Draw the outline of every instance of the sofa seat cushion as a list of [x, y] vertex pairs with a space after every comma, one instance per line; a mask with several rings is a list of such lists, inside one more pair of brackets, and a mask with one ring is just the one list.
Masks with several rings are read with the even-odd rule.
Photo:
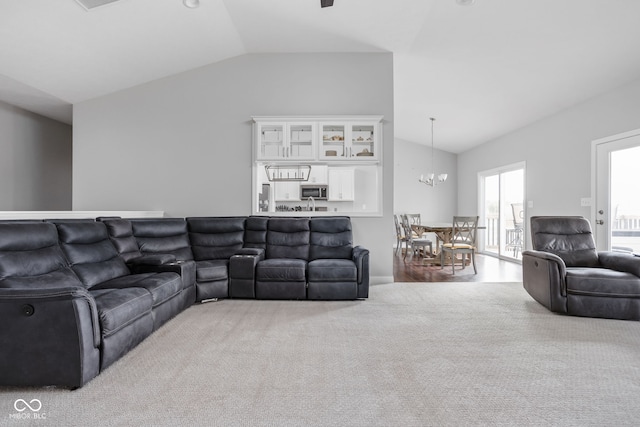
[[640, 298], [640, 278], [632, 274], [603, 268], [589, 268], [573, 267], [567, 269], [566, 279], [567, 291], [568, 294], [591, 296], [634, 298]]
[[161, 304], [179, 294], [182, 289], [182, 281], [180, 277], [177, 273], [169, 272], [163, 272], [161, 273], [148, 273], [129, 275], [110, 280], [94, 287], [91, 289], [114, 289], [141, 288], [147, 291], [152, 296], [152, 306], [155, 307]]
[[90, 292], [94, 297], [100, 321], [102, 337], [108, 337], [140, 318], [147, 315], [151, 312], [153, 300], [151, 294], [146, 290], [142, 288], [127, 288], [123, 289], [91, 289]]
[[308, 276], [309, 282], [342, 281], [357, 281], [357, 269], [355, 264], [352, 260], [342, 259], [320, 259], [309, 262], [308, 267]]
[[277, 258], [273, 259], [268, 259], [259, 262], [256, 269], [256, 279], [260, 281], [306, 281], [306, 271], [307, 263], [305, 260], [297, 259], [292, 259]]
[[222, 280], [228, 279], [228, 260], [207, 260], [205, 261], [196, 261], [196, 281], [199, 283]]

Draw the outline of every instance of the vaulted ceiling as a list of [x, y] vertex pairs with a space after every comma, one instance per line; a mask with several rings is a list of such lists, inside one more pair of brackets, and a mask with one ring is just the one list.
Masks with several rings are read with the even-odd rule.
[[0, 6], [0, 100], [71, 124], [71, 105], [120, 90], [239, 55], [254, 53], [299, 52], [390, 52], [394, 53], [395, 138], [421, 143], [430, 143], [428, 117], [436, 117], [436, 148], [457, 153], [510, 132], [584, 100], [640, 78], [640, 0], [476, 0], [472, 6], [460, 6], [456, 0], [335, 0], [334, 7], [320, 8], [320, 0], [200, 0], [199, 8], [186, 8], [181, 0], [121, 0], [87, 11], [74, 0], [1, 1]]

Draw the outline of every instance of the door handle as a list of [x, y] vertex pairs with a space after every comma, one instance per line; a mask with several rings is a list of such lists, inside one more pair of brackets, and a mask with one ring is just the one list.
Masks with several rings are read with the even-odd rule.
[[602, 225], [604, 224], [604, 220], [597, 220], [595, 221], [597, 225]]

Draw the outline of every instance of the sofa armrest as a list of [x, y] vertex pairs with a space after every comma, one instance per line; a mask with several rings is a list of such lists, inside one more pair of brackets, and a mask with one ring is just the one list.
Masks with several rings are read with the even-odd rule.
[[539, 260], [546, 260], [556, 265], [559, 270], [560, 277], [566, 277], [566, 265], [564, 261], [558, 256], [552, 253], [543, 251], [529, 250], [523, 251], [523, 256], [526, 252], [526, 254]]
[[361, 246], [357, 246], [353, 248], [352, 259], [356, 265], [357, 271], [358, 294], [358, 298], [368, 298], [369, 282], [369, 250]]
[[251, 248], [245, 248], [240, 250], [237, 254], [232, 256], [229, 261], [229, 298], [255, 298], [255, 278], [256, 266], [265, 257], [263, 249]]
[[261, 260], [264, 259], [265, 255], [265, 250], [261, 248], [241, 248], [234, 254], [237, 255], [254, 255], [258, 256]]
[[598, 257], [600, 264], [602, 267], [618, 271], [630, 273], [640, 278], [640, 257], [630, 253], [614, 252], [608, 251], [606, 252], [598, 252]]
[[522, 256], [523, 285], [526, 291], [537, 301], [552, 311], [556, 312], [567, 313], [566, 283], [565, 281], [566, 273], [566, 266], [563, 260], [555, 254], [541, 251], [523, 251]]
[[174, 272], [180, 274], [183, 284], [183, 289], [185, 289], [196, 284], [196, 263], [192, 260], [186, 260], [184, 261], [176, 261], [159, 264], [150, 264], [140, 263], [136, 265], [130, 264], [130, 269], [133, 274], [149, 273]]
[[0, 385], [33, 386], [56, 385], [74, 388], [80, 387], [99, 373], [101, 335], [97, 309], [93, 298], [86, 289], [78, 287], [65, 287], [63, 288], [22, 288], [0, 289], [0, 346], [0, 365], [3, 369], [3, 373], [0, 377]]

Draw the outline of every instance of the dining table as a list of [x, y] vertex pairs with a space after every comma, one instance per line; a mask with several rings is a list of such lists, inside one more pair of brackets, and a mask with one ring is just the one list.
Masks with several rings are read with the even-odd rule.
[[[437, 236], [434, 254], [433, 263], [439, 265], [440, 263], [440, 243], [445, 244], [451, 242], [453, 231], [453, 223], [449, 222], [435, 222], [431, 223], [427, 223], [411, 224], [411, 228], [419, 237], [426, 233], [432, 233]], [[476, 229], [486, 229], [486, 227], [478, 225]], [[447, 260], [450, 264], [450, 259]]]

